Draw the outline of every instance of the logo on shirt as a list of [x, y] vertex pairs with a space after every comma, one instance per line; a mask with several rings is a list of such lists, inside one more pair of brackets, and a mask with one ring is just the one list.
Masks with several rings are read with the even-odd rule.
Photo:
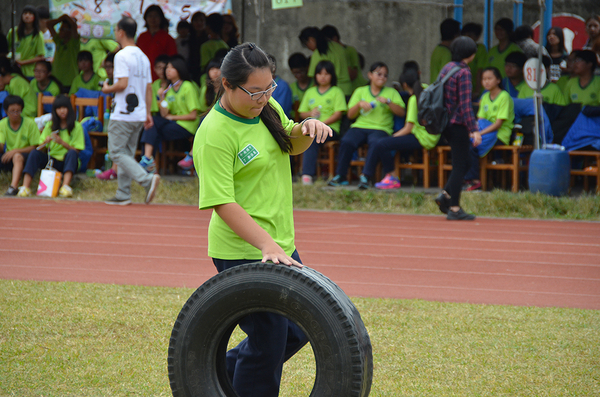
[[249, 144], [237, 154], [237, 156], [241, 162], [245, 165], [246, 165], [259, 155], [259, 154], [258, 150], [251, 144]]
[[489, 109], [488, 105], [484, 105], [483, 109], [486, 113]]
[[309, 99], [309, 105], [313, 105], [315, 103], [315, 99], [314, 98], [310, 98], [312, 99]]

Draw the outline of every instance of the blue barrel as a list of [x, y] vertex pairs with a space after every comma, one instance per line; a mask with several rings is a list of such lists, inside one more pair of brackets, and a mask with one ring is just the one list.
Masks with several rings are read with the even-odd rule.
[[570, 179], [570, 157], [567, 151], [561, 150], [548, 150], [542, 149], [533, 151], [530, 158], [529, 169], [529, 188], [532, 193], [540, 192], [549, 195], [556, 196], [560, 196], [568, 194]]

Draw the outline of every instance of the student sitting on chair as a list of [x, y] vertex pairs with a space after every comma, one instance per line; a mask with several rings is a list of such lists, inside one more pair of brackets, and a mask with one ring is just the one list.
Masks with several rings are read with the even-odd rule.
[[77, 57], [78, 66], [80, 71], [80, 74], [76, 76], [71, 85], [69, 95], [76, 94], [80, 88], [96, 91], [100, 91], [102, 82], [100, 76], [93, 71], [93, 58], [91, 52], [87, 51], [80, 51]]

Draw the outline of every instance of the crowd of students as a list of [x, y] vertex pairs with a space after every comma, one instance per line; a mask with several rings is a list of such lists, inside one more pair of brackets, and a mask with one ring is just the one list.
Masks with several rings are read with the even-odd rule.
[[[288, 117], [297, 121], [313, 117], [329, 125], [335, 134], [326, 140], [340, 140], [338, 164], [329, 186], [347, 186], [348, 167], [360, 146], [368, 144], [364, 170], [358, 177], [360, 189], [376, 188], [391, 189], [400, 188], [400, 176], [393, 173], [393, 156], [395, 152], [407, 153], [419, 148], [431, 149], [438, 144], [439, 136], [429, 135], [417, 120], [417, 101], [424, 86], [416, 61], [407, 61], [394, 89], [388, 86], [389, 67], [382, 61], [372, 63], [363, 77], [364, 58], [353, 46], [343, 43], [337, 29], [331, 25], [321, 27], [305, 27], [298, 36], [301, 45], [313, 53], [308, 57], [299, 52], [292, 54], [287, 63], [295, 79], [291, 84], [278, 77], [275, 57], [270, 55], [275, 90], [273, 96]], [[230, 48], [238, 44], [239, 34], [232, 15], [194, 13], [189, 22], [182, 19], [177, 25], [178, 38], [174, 39], [168, 33], [169, 23], [159, 5], [151, 5], [144, 12], [145, 30], [137, 37], [137, 45], [148, 57], [152, 65], [153, 91], [152, 109], [154, 125], [141, 134], [142, 152], [140, 163], [147, 172], [156, 172], [154, 156], [163, 141], [174, 140], [192, 141], [204, 113], [213, 105], [220, 87], [220, 69], [222, 60]], [[0, 57], [0, 89], [22, 100], [17, 105], [13, 99], [5, 102], [4, 110], [15, 112], [21, 103], [20, 116], [35, 117], [37, 112], [37, 95], [80, 94], [87, 91], [100, 91], [105, 80], [111, 81], [114, 55], [120, 46], [112, 40], [84, 39], [78, 34], [76, 22], [68, 14], [51, 20], [46, 7], [35, 8], [26, 6], [17, 28], [8, 32], [8, 40], [14, 33], [16, 41], [14, 64], [6, 57]], [[529, 26], [514, 27], [512, 20], [504, 18], [495, 22], [494, 31], [498, 44], [488, 50], [478, 43], [473, 61], [469, 63], [472, 79], [472, 99], [478, 111], [479, 131], [483, 144], [471, 149], [471, 165], [464, 182], [466, 190], [480, 189], [477, 157], [485, 156], [495, 144], [510, 144], [515, 115], [513, 100], [532, 98], [535, 92], [524, 83], [523, 67], [529, 56], [537, 56], [539, 46], [532, 40], [533, 32]], [[542, 90], [544, 103], [561, 106], [572, 103], [600, 106], [600, 81], [598, 63], [600, 48], [600, 16], [594, 16], [585, 21], [589, 40], [585, 48], [567, 52], [561, 27], [548, 30], [544, 59], [549, 78]], [[446, 19], [440, 25], [441, 41], [431, 54], [429, 82], [435, 81], [444, 67], [452, 60], [451, 46], [458, 36], [466, 36], [477, 42], [482, 34], [482, 25], [467, 23], [462, 28], [458, 20]], [[301, 172], [301, 183], [312, 184], [317, 175], [317, 154], [322, 143], [314, 142], [304, 154]], [[0, 124], [0, 142], [7, 145], [2, 161], [6, 169], [14, 141], [8, 138], [10, 128], [15, 134], [16, 119], [9, 117]], [[14, 178], [7, 194], [30, 195], [29, 186], [17, 191], [18, 178]], [[98, 179], [115, 179], [119, 169], [114, 165], [98, 175]], [[189, 171], [193, 166], [192, 156], [188, 154], [178, 164]], [[385, 177], [380, 181], [374, 180], [376, 168], [381, 162]], [[42, 135], [40, 142], [28, 143], [26, 150], [30, 152], [46, 138]], [[67, 188], [61, 190], [61, 196], [71, 196]], [[15, 164], [14, 169], [17, 174], [24, 171]]]

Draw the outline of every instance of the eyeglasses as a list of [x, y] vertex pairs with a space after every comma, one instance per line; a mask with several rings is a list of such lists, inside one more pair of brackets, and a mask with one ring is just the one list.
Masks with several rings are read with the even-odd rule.
[[22, 112], [22, 110], [10, 110], [5, 113], [9, 114], [21, 114]]
[[251, 101], [256, 101], [260, 99], [265, 95], [266, 95], [270, 97], [277, 86], [277, 83], [274, 81], [272, 81], [272, 86], [268, 89], [264, 91], [260, 91], [255, 93], [252, 93], [247, 90], [241, 86], [239, 85], [237, 86], [250, 96]]
[[379, 77], [386, 78], [388, 78], [388, 74], [379, 72], [373, 72], [373, 74]]

